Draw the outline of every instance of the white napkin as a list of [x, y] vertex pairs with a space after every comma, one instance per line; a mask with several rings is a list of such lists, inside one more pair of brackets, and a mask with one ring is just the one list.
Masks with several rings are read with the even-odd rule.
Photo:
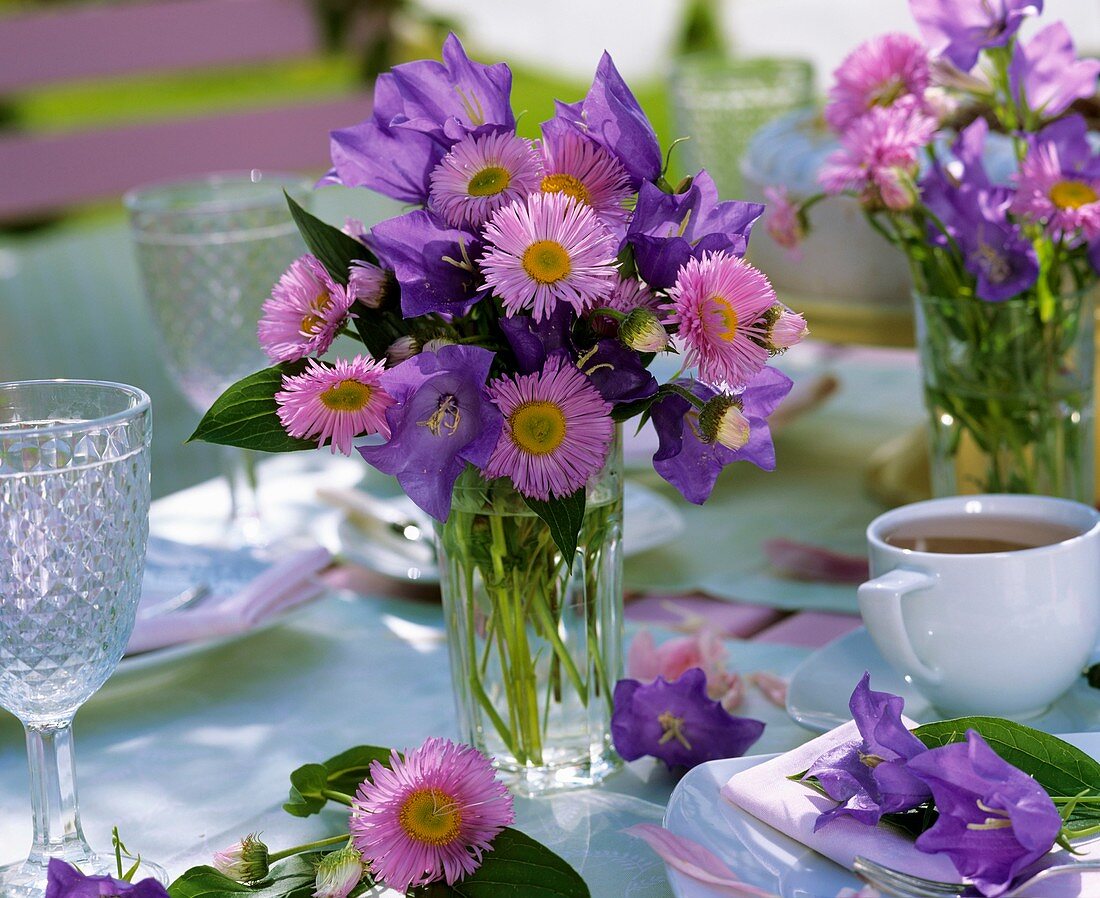
[[294, 553], [285, 559], [267, 567], [242, 586], [219, 592], [217, 583], [212, 584], [214, 594], [204, 599], [197, 607], [143, 618], [140, 605], [137, 621], [127, 648], [127, 654], [134, 654], [183, 643], [217, 638], [244, 632], [289, 609], [315, 598], [324, 591], [325, 586], [316, 575], [331, 562], [331, 555], [325, 548], [315, 548]]

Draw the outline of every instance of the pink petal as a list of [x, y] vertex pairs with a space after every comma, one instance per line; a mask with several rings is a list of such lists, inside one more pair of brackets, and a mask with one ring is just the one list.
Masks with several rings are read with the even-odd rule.
[[869, 578], [868, 563], [863, 556], [840, 553], [820, 547], [784, 539], [772, 539], [764, 542], [763, 549], [768, 561], [780, 575], [794, 579], [839, 583], [861, 583]]
[[693, 668], [704, 668], [703, 658], [699, 640], [696, 636], [687, 636], [670, 639], [657, 648], [657, 655], [660, 661], [660, 675], [670, 682], [676, 680], [686, 671]]
[[732, 712], [743, 703], [745, 696], [745, 690], [744, 681], [740, 675], [735, 673], [728, 677], [726, 690], [719, 699], [724, 709], [728, 712]]
[[647, 629], [642, 629], [634, 637], [628, 649], [626, 661], [626, 673], [627, 677], [646, 682], [654, 681], [661, 671], [660, 662], [652, 633]]
[[779, 898], [773, 894], [742, 882], [724, 862], [707, 849], [693, 841], [674, 834], [662, 827], [654, 824], [638, 824], [623, 831], [627, 834], [642, 839], [670, 866], [694, 880], [710, 885], [735, 898]]
[[772, 673], [764, 671], [758, 671], [749, 675], [750, 682], [773, 704], [781, 708], [786, 708], [788, 684], [786, 680]]

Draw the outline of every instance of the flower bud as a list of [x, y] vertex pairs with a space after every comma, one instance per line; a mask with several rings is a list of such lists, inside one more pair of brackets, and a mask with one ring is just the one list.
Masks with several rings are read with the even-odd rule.
[[776, 304], [767, 310], [765, 317], [767, 329], [766, 341], [769, 352], [773, 354], [778, 354], [797, 344], [808, 335], [809, 331], [804, 317], [780, 304]]
[[653, 353], [663, 351], [668, 348], [669, 338], [663, 325], [652, 311], [639, 307], [631, 311], [619, 325], [619, 336], [622, 343], [629, 348], [636, 351]]
[[444, 336], [440, 336], [428, 340], [423, 346], [423, 351], [428, 352], [436, 352], [444, 346], [454, 344], [455, 340]]
[[385, 299], [388, 278], [386, 272], [377, 266], [363, 260], [356, 260], [351, 263], [349, 271], [348, 292], [356, 301], [369, 308], [374, 309], [380, 308]]
[[354, 848], [349, 846], [325, 855], [317, 870], [315, 884], [314, 898], [345, 898], [360, 882], [364, 870], [361, 854]]
[[737, 397], [721, 393], [707, 401], [699, 416], [699, 426], [700, 438], [707, 443], [717, 443], [736, 452], [747, 444], [750, 434], [750, 423], [742, 411], [741, 402]]
[[250, 834], [228, 848], [215, 854], [213, 860], [213, 866], [224, 875], [231, 879], [246, 884], [262, 881], [269, 873], [268, 847], [253, 834]]
[[398, 338], [387, 348], [385, 355], [387, 366], [392, 367], [418, 354], [422, 350], [419, 340], [411, 335], [405, 335]]

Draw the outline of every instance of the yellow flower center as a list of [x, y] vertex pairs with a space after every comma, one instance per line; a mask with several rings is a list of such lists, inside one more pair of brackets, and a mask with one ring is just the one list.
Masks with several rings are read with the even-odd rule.
[[1100, 198], [1095, 190], [1085, 182], [1074, 180], [1067, 180], [1056, 183], [1050, 190], [1049, 197], [1054, 204], [1061, 209], [1076, 209], [1095, 202]]
[[711, 307], [722, 328], [717, 335], [729, 343], [735, 338], [739, 321], [737, 314], [730, 302], [723, 297], [715, 295], [711, 299]]
[[568, 276], [571, 271], [571, 262], [568, 253], [559, 242], [551, 240], [541, 240], [533, 243], [525, 250], [522, 260], [523, 268], [532, 279], [541, 284], [552, 284]]
[[692, 747], [684, 731], [684, 718], [675, 716], [669, 711], [665, 711], [658, 716], [658, 722], [663, 731], [658, 744], [664, 744], [674, 739], [686, 749], [690, 751]]
[[591, 196], [587, 188], [580, 179], [572, 175], [564, 173], [554, 173], [544, 177], [540, 185], [542, 193], [563, 193], [587, 205], [591, 205]]
[[534, 455], [543, 455], [551, 453], [562, 443], [566, 434], [566, 422], [564, 414], [556, 404], [546, 401], [532, 401], [520, 405], [511, 415], [509, 419], [512, 440], [521, 450]]
[[475, 173], [470, 179], [467, 186], [467, 192], [469, 196], [479, 197], [497, 195], [509, 187], [511, 176], [508, 170], [500, 166], [488, 166]]
[[404, 832], [411, 838], [422, 843], [434, 846], [444, 846], [453, 842], [459, 837], [463, 815], [453, 800], [442, 790], [435, 788], [424, 788], [413, 791], [404, 801], [399, 812], [399, 823]]
[[309, 306], [310, 312], [302, 317], [299, 329], [302, 336], [309, 337], [314, 336], [322, 330], [325, 324], [324, 314], [333, 304], [330, 295], [326, 292], [321, 292]]
[[372, 387], [352, 379], [346, 379], [330, 387], [320, 394], [319, 399], [324, 406], [332, 411], [343, 412], [358, 412], [365, 408], [369, 403], [374, 391]]

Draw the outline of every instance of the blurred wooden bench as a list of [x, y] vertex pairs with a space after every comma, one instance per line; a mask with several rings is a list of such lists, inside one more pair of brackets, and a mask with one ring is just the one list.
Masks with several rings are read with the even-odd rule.
[[[363, 87], [352, 94], [316, 101], [56, 133], [0, 132], [0, 221], [47, 213], [70, 205], [117, 196], [137, 183], [213, 171], [261, 169], [320, 170], [328, 163], [327, 131], [365, 119], [370, 109], [369, 91]], [[310, 0], [145, 0], [104, 5], [53, 5], [35, 11], [0, 17], [0, 97], [29, 89], [84, 80], [268, 63], [317, 55], [321, 42]]]

